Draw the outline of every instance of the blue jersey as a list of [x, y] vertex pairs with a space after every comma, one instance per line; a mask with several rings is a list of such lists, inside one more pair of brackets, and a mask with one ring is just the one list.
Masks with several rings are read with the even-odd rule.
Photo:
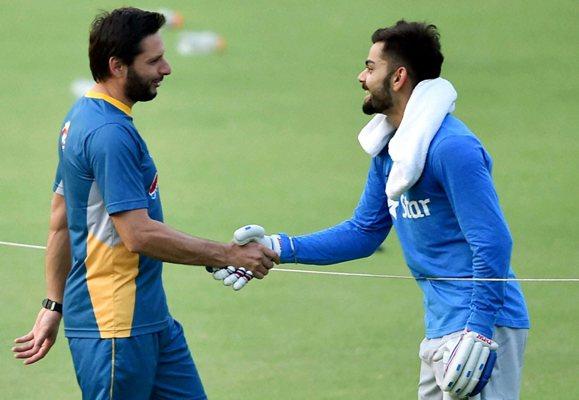
[[386, 237], [392, 226], [396, 229], [407, 264], [423, 292], [424, 300], [426, 337], [434, 338], [467, 328], [492, 338], [494, 325], [515, 328], [529, 328], [529, 321], [523, 294], [517, 282], [437, 281], [419, 279], [429, 277], [514, 278], [510, 264], [512, 242], [508, 227], [501, 211], [491, 176], [492, 160], [480, 142], [460, 120], [448, 114], [430, 145], [423, 173], [417, 183], [401, 196], [400, 201], [389, 201], [385, 193], [386, 183], [393, 163], [386, 147], [372, 160], [365, 189], [352, 218], [336, 226], [313, 234], [292, 238], [293, 251], [287, 236], [282, 235], [282, 262], [297, 262], [307, 264], [329, 264], [370, 256]]
[[130, 108], [115, 99], [99, 93], [89, 92], [86, 96], [78, 100], [65, 118], [58, 143], [59, 162], [53, 189], [65, 197], [72, 254], [72, 267], [65, 286], [63, 315], [66, 335], [70, 337], [121, 338], [159, 331], [166, 327], [170, 320], [161, 279], [162, 265], [160, 261], [128, 251], [114, 227], [110, 215], [134, 209], [146, 209], [150, 218], [163, 222], [162, 208], [157, 183], [157, 171], [146, 145], [133, 124]]

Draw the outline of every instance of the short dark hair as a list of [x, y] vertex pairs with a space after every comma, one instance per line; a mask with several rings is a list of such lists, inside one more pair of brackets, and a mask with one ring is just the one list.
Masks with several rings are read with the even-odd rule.
[[146, 11], [130, 7], [125, 7], [97, 15], [92, 23], [89, 38], [89, 54], [90, 68], [93, 77], [97, 82], [110, 77], [109, 64], [110, 57], [117, 57], [125, 64], [130, 66], [138, 54], [142, 51], [140, 45], [142, 39], [157, 32], [165, 23], [165, 17], [159, 13]]
[[435, 25], [417, 22], [408, 22], [404, 20], [400, 20], [393, 26], [379, 29], [374, 32], [371, 38], [373, 43], [384, 42], [383, 54], [387, 56], [392, 64], [391, 69], [403, 66], [406, 68], [414, 86], [423, 80], [436, 78], [440, 76], [442, 65], [444, 58], [441, 52], [440, 36]]

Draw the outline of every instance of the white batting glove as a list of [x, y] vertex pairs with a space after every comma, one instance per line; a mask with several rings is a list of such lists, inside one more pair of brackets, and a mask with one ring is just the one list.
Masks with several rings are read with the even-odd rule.
[[[252, 242], [257, 242], [281, 255], [281, 248], [279, 242], [279, 235], [266, 236], [264, 228], [258, 225], [247, 225], [236, 230], [233, 235], [233, 242], [242, 246]], [[226, 268], [213, 268], [207, 267], [208, 272], [212, 273], [214, 278], [223, 281], [224, 285], [231, 286], [237, 291], [242, 289], [253, 277], [253, 273], [242, 267], [236, 268], [231, 265]]]
[[223, 280], [223, 284], [227, 286], [232, 286], [235, 291], [239, 290], [243, 288], [253, 277], [253, 273], [247, 270], [243, 267], [239, 267], [241, 268], [236, 269], [234, 273], [231, 274], [224, 279]]
[[223, 280], [236, 271], [236, 267], [230, 266], [225, 268], [217, 267], [205, 267], [207, 272], [211, 273], [215, 280]]
[[228, 286], [232, 286], [234, 290], [240, 290], [248, 282], [253, 278], [253, 273], [249, 271], [242, 267], [238, 268], [231, 266], [224, 268], [206, 267], [207, 272], [211, 273], [214, 279], [218, 280], [223, 281], [224, 285]]
[[471, 331], [462, 334], [458, 337], [451, 339], [443, 344], [435, 353], [433, 357], [433, 361], [443, 361], [445, 368], [444, 378], [441, 386], [442, 390], [449, 393], [452, 398], [459, 399], [463, 399], [478, 394], [487, 383], [495, 363], [498, 344], [482, 335]]

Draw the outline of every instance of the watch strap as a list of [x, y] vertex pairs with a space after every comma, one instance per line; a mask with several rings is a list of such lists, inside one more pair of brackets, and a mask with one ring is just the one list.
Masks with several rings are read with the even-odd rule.
[[49, 310], [58, 312], [58, 313], [62, 314], [63, 305], [62, 304], [47, 298], [42, 301], [42, 307], [43, 307]]

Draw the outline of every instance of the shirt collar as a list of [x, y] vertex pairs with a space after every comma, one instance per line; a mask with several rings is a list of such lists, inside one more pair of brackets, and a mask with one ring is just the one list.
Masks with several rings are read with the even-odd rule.
[[101, 99], [109, 103], [115, 107], [122, 111], [129, 116], [132, 116], [132, 110], [129, 106], [114, 98], [103, 93], [94, 91], [90, 89], [84, 96], [88, 98]]

